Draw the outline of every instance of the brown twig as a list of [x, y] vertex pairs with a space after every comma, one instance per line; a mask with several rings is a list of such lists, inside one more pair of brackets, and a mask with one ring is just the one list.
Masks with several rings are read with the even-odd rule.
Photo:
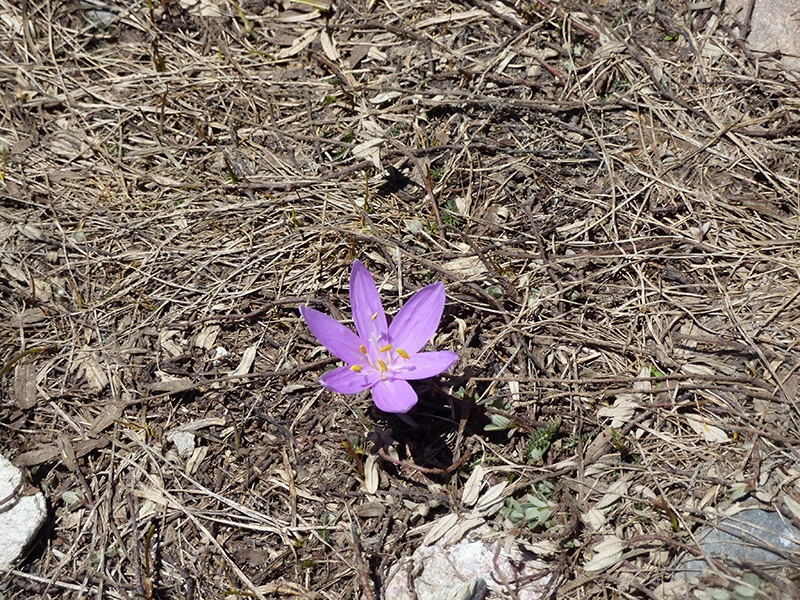
[[406, 461], [399, 460], [392, 457], [388, 454], [384, 448], [379, 448], [378, 453], [381, 458], [395, 465], [407, 468], [429, 475], [441, 475], [451, 473], [457, 470], [468, 460], [471, 455], [472, 451], [468, 450], [463, 456], [448, 467], [443, 469], [439, 468], [433, 468], [425, 467]]

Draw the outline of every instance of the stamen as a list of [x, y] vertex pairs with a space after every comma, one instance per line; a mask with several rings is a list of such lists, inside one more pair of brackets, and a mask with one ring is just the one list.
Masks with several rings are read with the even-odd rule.
[[390, 344], [388, 344], [384, 346], [380, 348], [379, 347], [379, 352], [390, 352], [393, 348], [394, 347]]
[[386, 364], [383, 360], [379, 359], [377, 361], [380, 368], [382, 372], [386, 372], [388, 369], [387, 365]]
[[367, 354], [367, 350], [366, 346], [362, 344], [362, 345], [359, 346], [359, 350], [362, 354], [366, 355]]
[[409, 359], [410, 355], [404, 350], [400, 348], [396, 348], [396, 351], [398, 355], [405, 359]]
[[378, 316], [378, 315], [377, 311], [376, 313], [372, 314], [370, 318], [371, 318], [372, 321], [376, 320]]
[[350, 370], [356, 372], [356, 373], [360, 373], [361, 372], [363, 368], [362, 365], [359, 365], [358, 364], [350, 366]]

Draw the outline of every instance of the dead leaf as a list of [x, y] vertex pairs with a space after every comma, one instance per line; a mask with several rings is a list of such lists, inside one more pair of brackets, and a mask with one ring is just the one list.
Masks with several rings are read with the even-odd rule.
[[241, 377], [249, 373], [256, 357], [259, 344], [258, 343], [247, 348], [243, 354], [240, 364], [237, 367], [230, 375], [233, 377]]
[[108, 384], [108, 378], [103, 368], [93, 354], [87, 354], [83, 359], [79, 361], [79, 376], [82, 375], [84, 380], [92, 393], [100, 393]]
[[107, 404], [93, 421], [89, 429], [90, 433], [97, 434], [104, 430], [119, 419], [123, 411], [123, 406], [115, 404]]
[[184, 352], [183, 348], [177, 342], [172, 339], [175, 335], [179, 334], [179, 332], [174, 330], [164, 330], [159, 335], [159, 344], [162, 350], [170, 356], [173, 357], [181, 356]]
[[403, 95], [398, 91], [385, 91], [377, 94], [373, 97], [369, 99], [370, 103], [377, 105], [385, 103], [390, 102]]
[[372, 138], [355, 146], [352, 150], [353, 155], [357, 157], [369, 160], [379, 169], [381, 168], [380, 155], [380, 147], [384, 141], [382, 138]]
[[27, 238], [33, 241], [43, 242], [47, 240], [41, 229], [31, 224], [26, 224], [21, 226], [18, 225], [17, 228], [20, 233]]
[[187, 461], [185, 471], [187, 475], [192, 476], [197, 470], [205, 458], [208, 452], [208, 446], [199, 446], [193, 451], [192, 455]]
[[296, 40], [291, 47], [284, 49], [277, 53], [276, 58], [280, 60], [298, 55], [310, 45], [318, 35], [318, 30], [312, 29]]
[[335, 40], [331, 37], [327, 31], [323, 30], [320, 34], [320, 42], [324, 53], [327, 58], [333, 62], [338, 62], [340, 55], [336, 47]]
[[210, 0], [200, 0], [200, 17], [206, 17], [219, 18], [223, 16], [223, 12], [218, 5]]
[[48, 303], [53, 299], [53, 294], [51, 284], [41, 279], [34, 278], [32, 282], [33, 288], [31, 291], [31, 296], [36, 298], [38, 302]]
[[589, 445], [586, 449], [584, 461], [588, 465], [592, 464], [601, 456], [607, 452], [613, 438], [612, 429], [609, 427], [603, 430]]
[[503, 493], [508, 485], [508, 482], [502, 482], [489, 488], [479, 499], [475, 507], [476, 511], [485, 516], [489, 516], [497, 511], [503, 504]]
[[609, 36], [601, 33], [599, 37], [600, 44], [600, 48], [596, 50], [594, 56], [597, 58], [608, 58], [614, 55], [623, 53], [627, 49], [624, 43], [615, 39], [610, 38]]
[[195, 346], [209, 351], [214, 345], [221, 330], [220, 325], [212, 325], [204, 328], [198, 333], [194, 341]]
[[165, 506], [169, 504], [167, 497], [160, 491], [153, 487], [140, 483], [139, 482], [138, 488], [133, 491], [134, 496], [148, 500], [153, 503], [158, 505]]
[[67, 435], [61, 434], [56, 440], [57, 445], [60, 453], [62, 462], [71, 472], [78, 472], [77, 458], [74, 446]]
[[473, 8], [467, 11], [456, 13], [444, 14], [422, 20], [414, 26], [418, 29], [422, 29], [433, 25], [437, 25], [470, 19], [487, 19], [490, 15], [485, 11], [478, 8]]
[[718, 427], [708, 424], [706, 420], [699, 415], [693, 414], [686, 414], [684, 416], [690, 428], [699, 435], [706, 441], [710, 443], [722, 443], [730, 441], [729, 437], [723, 430]]
[[583, 565], [586, 572], [598, 572], [606, 570], [612, 567], [622, 560], [624, 545], [624, 541], [616, 536], [604, 536], [604, 539], [594, 546], [595, 556]]
[[49, 461], [60, 455], [60, 453], [58, 448], [54, 446], [46, 446], [21, 454], [13, 461], [15, 465], [22, 466], [31, 466], [41, 464]]
[[476, 279], [481, 277], [486, 273], [486, 269], [481, 260], [476, 256], [467, 256], [453, 259], [447, 262], [442, 265], [445, 269], [465, 279]]
[[637, 404], [635, 394], [621, 393], [616, 396], [614, 403], [611, 407], [602, 407], [598, 409], [597, 413], [599, 417], [612, 419], [610, 426], [615, 429], [619, 429], [633, 418]]
[[800, 502], [796, 501], [788, 494], [782, 493], [781, 497], [782, 501], [785, 506], [792, 514], [796, 518], [800, 521]]
[[[45, 446], [43, 447], [20, 455], [12, 462], [18, 466], [31, 466], [41, 464], [54, 459], [62, 454], [57, 446]], [[109, 444], [109, 440], [104, 439], [83, 440], [73, 444], [74, 454], [78, 459], [97, 449], [105, 447]]]
[[587, 527], [589, 531], [596, 532], [604, 528], [606, 524], [607, 518], [605, 511], [596, 508], [592, 508], [581, 515], [581, 519]]
[[377, 455], [369, 455], [364, 463], [365, 488], [368, 494], [374, 494], [378, 491], [380, 480], [378, 457]]
[[162, 393], [177, 394], [194, 388], [195, 385], [193, 381], [187, 378], [171, 378], [163, 381], [151, 383], [147, 387], [151, 392], [158, 393]]
[[690, 375], [694, 374], [701, 375], [715, 375], [716, 373], [713, 369], [707, 366], [699, 364], [685, 364], [680, 368], [683, 372]]
[[461, 540], [468, 532], [485, 523], [487, 521], [481, 516], [470, 516], [458, 522], [456, 527], [451, 528], [447, 533], [445, 537], [445, 544], [450, 545], [455, 544]]
[[11, 317], [10, 320], [10, 325], [15, 328], [30, 326], [44, 321], [46, 316], [43, 310], [39, 308], [31, 308]]
[[36, 405], [37, 399], [37, 369], [33, 363], [18, 364], [15, 368], [14, 383], [14, 398], [18, 407], [26, 411]]
[[601, 509], [605, 508], [615, 503], [622, 497], [627, 495], [630, 483], [627, 478], [623, 478], [617, 481], [616, 481], [609, 486], [606, 492], [599, 502], [597, 503], [596, 508]]
[[375, 501], [373, 502], [366, 502], [355, 507], [354, 511], [356, 515], [362, 518], [378, 518], [383, 516], [386, 510], [386, 505], [382, 502]]
[[464, 489], [462, 493], [462, 503], [466, 506], [472, 506], [477, 502], [483, 482], [485, 471], [482, 465], [478, 464], [474, 469], [464, 486]]
[[201, 429], [216, 426], [224, 426], [227, 422], [224, 418], [218, 417], [209, 417], [211, 418], [198, 419], [181, 425], [173, 429], [173, 431], [190, 432], [195, 432]]
[[459, 516], [453, 513], [449, 513], [433, 522], [433, 526], [429, 531], [423, 540], [422, 545], [428, 546], [433, 544], [449, 532], [456, 524]]
[[523, 542], [523, 547], [537, 556], [542, 556], [547, 557], [552, 556], [562, 551], [561, 546], [554, 540], [543, 539], [527, 543]]
[[[15, 265], [7, 263], [3, 263], [3, 267], [4, 269], [12, 279], [16, 280], [23, 283], [28, 283], [29, 280], [28, 277], [22, 269]], [[7, 235], [8, 231], [3, 234]]]

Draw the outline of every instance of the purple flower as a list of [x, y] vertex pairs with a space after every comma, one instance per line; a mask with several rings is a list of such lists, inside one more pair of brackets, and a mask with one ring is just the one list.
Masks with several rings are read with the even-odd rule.
[[450, 368], [457, 360], [457, 354], [450, 351], [418, 352], [431, 338], [439, 325], [445, 302], [445, 290], [441, 282], [424, 287], [408, 300], [388, 326], [387, 320], [375, 282], [367, 269], [360, 261], [355, 260], [350, 279], [350, 295], [353, 318], [358, 334], [329, 316], [307, 306], [299, 307], [302, 316], [317, 339], [346, 365], [325, 373], [320, 380], [323, 387], [344, 394], [355, 394], [371, 387], [375, 404], [383, 411], [393, 413], [405, 413], [417, 403], [418, 397], [408, 381], [435, 376]]

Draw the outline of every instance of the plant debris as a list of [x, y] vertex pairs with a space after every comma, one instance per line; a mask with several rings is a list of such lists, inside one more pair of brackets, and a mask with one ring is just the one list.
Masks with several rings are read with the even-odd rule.
[[[448, 518], [454, 538], [476, 530], [544, 560], [548, 589], [558, 598], [653, 598], [697, 545], [694, 532], [745, 501], [795, 521], [800, 500], [798, 372], [800, 328], [800, 112], [798, 78], [775, 56], [748, 52], [740, 18], [711, 3], [476, 0], [295, 2], [280, 0], [49, 3], [0, 1], [3, 108], [0, 117], [0, 311], [2, 315], [0, 441], [4, 453], [47, 498], [50, 519], [24, 557], [0, 583], [0, 597], [196, 599], [229, 596], [320, 599], [382, 598], [390, 571]], [[318, 386], [319, 377], [337, 364], [308, 332], [297, 309], [305, 304], [343, 321], [350, 267], [357, 258], [372, 272], [389, 315], [430, 282], [443, 282], [448, 299], [432, 348], [458, 352], [459, 360], [446, 375], [413, 383], [420, 402], [406, 415], [379, 414], [367, 395], [343, 396]], [[788, 597], [798, 597], [796, 552], [769, 583]], [[514, 598], [510, 580], [488, 598]], [[718, 564], [714, 577], [734, 577]]]

